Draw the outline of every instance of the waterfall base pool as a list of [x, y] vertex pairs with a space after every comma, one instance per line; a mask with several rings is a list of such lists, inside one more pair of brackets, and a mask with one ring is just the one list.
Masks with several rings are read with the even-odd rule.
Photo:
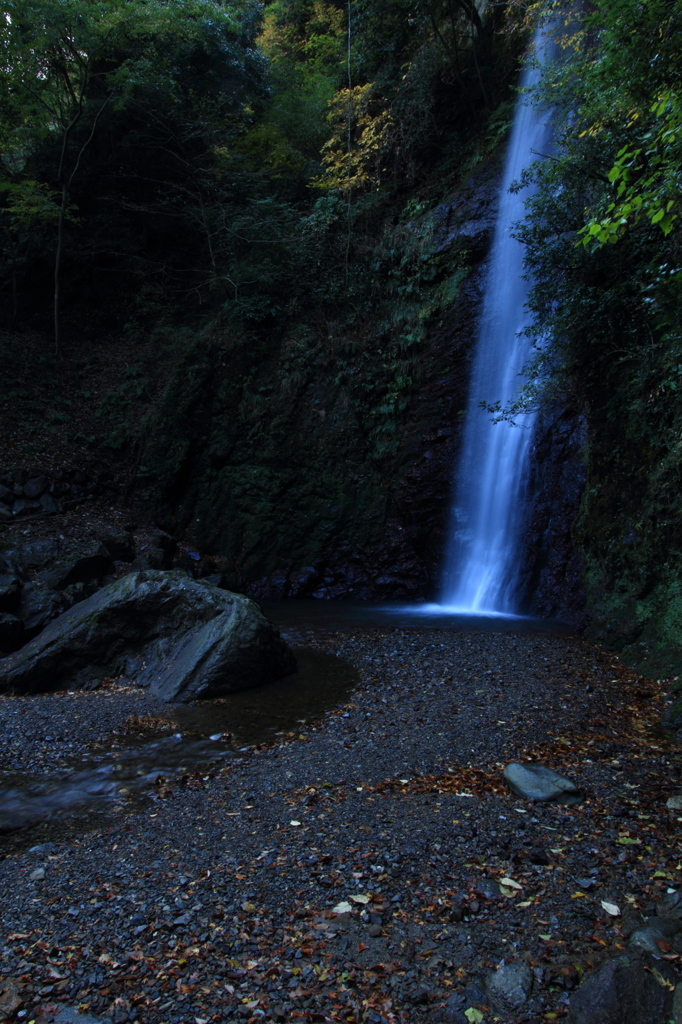
[[360, 628], [418, 628], [422, 629], [435, 628], [461, 632], [514, 632], [532, 634], [566, 636], [575, 635], [576, 629], [572, 625], [558, 621], [494, 612], [473, 613], [444, 605], [431, 603], [326, 601], [316, 600], [298, 600], [263, 604], [263, 611], [281, 631], [291, 645], [304, 641], [304, 637], [332, 631], [348, 631]]

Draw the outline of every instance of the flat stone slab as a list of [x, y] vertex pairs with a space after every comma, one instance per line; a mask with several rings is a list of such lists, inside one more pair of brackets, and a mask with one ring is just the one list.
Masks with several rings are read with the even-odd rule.
[[540, 802], [553, 802], [567, 804], [579, 803], [583, 798], [582, 791], [572, 782], [544, 765], [528, 763], [510, 763], [504, 770], [504, 776], [513, 793], [524, 799]]

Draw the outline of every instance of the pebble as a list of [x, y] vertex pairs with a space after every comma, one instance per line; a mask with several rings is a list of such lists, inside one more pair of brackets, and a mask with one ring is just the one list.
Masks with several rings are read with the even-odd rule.
[[[0, 882], [7, 939], [1, 951], [4, 972], [19, 977], [37, 1006], [49, 1001], [79, 1006], [96, 1017], [159, 1024], [185, 1024], [198, 1020], [264, 1020], [323, 1019], [331, 1014], [330, 991], [343, 1003], [337, 1017], [403, 1024], [469, 1023], [464, 1011], [488, 1006], [493, 976], [502, 993], [517, 991], [500, 970], [527, 962], [536, 968], [525, 1002], [497, 1013], [508, 1024], [563, 1014], [580, 969], [588, 978], [622, 938], [620, 920], [601, 913], [599, 899], [653, 908], [668, 886], [677, 840], [673, 815], [659, 814], [677, 764], [662, 747], [650, 751], [641, 739], [630, 758], [630, 677], [582, 641], [512, 634], [460, 634], [428, 629], [371, 629], [303, 637], [306, 643], [347, 659], [363, 677], [340, 711], [297, 728], [295, 737], [276, 737], [262, 750], [245, 749], [230, 761], [155, 787], [155, 800], [131, 799], [96, 815], [58, 815], [42, 826], [1, 838]], [[138, 693], [101, 693], [0, 700], [0, 757], [9, 749], [3, 737], [12, 732], [11, 757], [20, 770], [35, 761], [38, 736], [52, 736], [41, 771], [73, 762], [75, 743], [99, 742], [90, 750], [99, 757], [114, 749], [118, 728], [141, 707]], [[591, 794], [582, 805], [535, 804], [521, 817], [503, 784], [502, 767], [535, 751]], [[598, 677], [599, 701], [608, 706], [609, 739], [587, 749], [597, 710], [583, 688], [587, 677]], [[39, 886], [21, 885], [45, 858], [46, 876]], [[576, 897], [577, 880], [596, 881]], [[344, 901], [351, 909], [335, 918], [333, 908]], [[555, 740], [558, 732], [571, 736], [570, 748]], [[624, 771], [611, 770], [616, 756]]]

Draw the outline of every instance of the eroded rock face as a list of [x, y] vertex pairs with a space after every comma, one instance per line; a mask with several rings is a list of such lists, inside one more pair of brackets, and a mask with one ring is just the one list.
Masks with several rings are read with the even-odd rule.
[[17, 652], [0, 661], [0, 689], [26, 693], [81, 688], [106, 675], [118, 672], [129, 658], [135, 665], [134, 680], [141, 686], [148, 687], [164, 700], [184, 702], [268, 683], [295, 670], [295, 659], [290, 649], [253, 602], [244, 597], [189, 578], [184, 573], [146, 570], [131, 574], [107, 586], [54, 619], [39, 636]]

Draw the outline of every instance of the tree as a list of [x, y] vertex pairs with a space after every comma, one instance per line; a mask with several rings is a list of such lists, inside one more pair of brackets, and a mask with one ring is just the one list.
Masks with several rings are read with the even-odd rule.
[[[178, 158], [178, 123], [168, 134], [168, 110], [183, 110], [182, 145], [209, 151], [218, 125], [224, 134], [245, 102], [242, 88], [229, 88], [238, 66], [241, 77], [248, 78], [242, 27], [253, 10], [253, 4], [215, 0], [35, 0], [9, 0], [3, 5], [0, 38], [3, 65], [0, 80], [0, 145], [9, 186], [32, 180], [38, 192], [46, 186], [58, 192], [54, 265], [54, 334], [56, 354], [62, 351], [61, 298], [65, 236], [75, 184], [104, 123], [136, 122], [138, 143], [145, 133], [148, 145], [174, 150], [173, 157]], [[221, 57], [223, 79], [216, 80], [216, 68], [206, 68], [209, 85], [187, 80], [196, 52]], [[241, 62], [234, 60], [237, 48]]]

